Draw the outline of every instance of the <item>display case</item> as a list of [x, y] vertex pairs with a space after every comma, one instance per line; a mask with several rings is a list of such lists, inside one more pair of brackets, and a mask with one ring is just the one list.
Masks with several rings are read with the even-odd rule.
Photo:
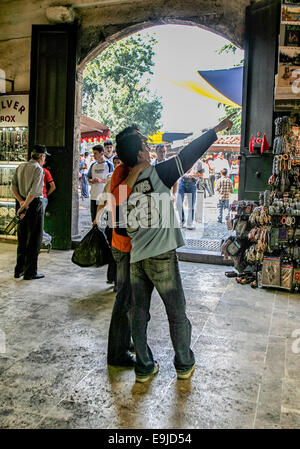
[[0, 131], [0, 235], [1, 239], [16, 239], [16, 228], [14, 234], [8, 236], [4, 234], [4, 230], [14, 216], [15, 214], [15, 200], [11, 188], [11, 184], [14, 173], [18, 165], [22, 162], [27, 161], [28, 147], [28, 127], [18, 127], [14, 128], [1, 128]]
[[5, 235], [4, 230], [11, 220], [15, 215], [15, 199], [11, 190], [11, 184], [14, 173], [19, 164], [28, 160], [28, 99], [29, 97], [27, 92], [12, 92], [12, 93], [0, 95], [0, 239], [16, 239], [16, 230], [14, 235]]

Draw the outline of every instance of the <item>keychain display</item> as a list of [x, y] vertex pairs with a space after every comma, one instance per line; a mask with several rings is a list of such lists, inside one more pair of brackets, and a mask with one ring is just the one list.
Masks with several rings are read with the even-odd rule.
[[[275, 119], [275, 137], [273, 145], [273, 159], [272, 172], [268, 182], [269, 188], [259, 194], [259, 204], [242, 201], [234, 202], [231, 206], [230, 217], [232, 228], [239, 239], [240, 250], [233, 255], [235, 248], [234, 239], [228, 245], [224, 242], [225, 255], [233, 260], [235, 266], [247, 272], [248, 278], [250, 271], [255, 279], [251, 284], [252, 288], [259, 286], [281, 288], [291, 291], [300, 288], [300, 152], [300, 127], [295, 126], [289, 117], [285, 116]], [[249, 283], [241, 281], [237, 279], [238, 283]]]

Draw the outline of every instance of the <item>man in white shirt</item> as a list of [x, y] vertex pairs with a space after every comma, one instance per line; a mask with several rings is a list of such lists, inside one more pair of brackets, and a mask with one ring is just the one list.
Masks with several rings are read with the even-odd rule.
[[229, 165], [228, 160], [224, 158], [224, 156], [223, 152], [220, 152], [217, 157], [214, 161], [213, 164], [214, 166], [216, 179], [219, 179], [221, 176], [221, 170], [225, 168], [226, 168], [228, 174], [230, 173], [230, 169]]
[[91, 197], [90, 207], [92, 223], [94, 221], [96, 216], [97, 210], [97, 206], [99, 202], [99, 198], [104, 188], [107, 179], [107, 175], [113, 171], [113, 164], [109, 161], [105, 159], [104, 152], [104, 147], [100, 144], [92, 148], [95, 161], [89, 168], [88, 176], [88, 180], [91, 185], [90, 197]]
[[151, 164], [151, 165], [155, 165], [159, 163], [164, 162], [166, 159], [166, 153], [167, 151], [165, 145], [161, 143], [156, 146], [156, 154], [157, 156]]
[[16, 206], [17, 214], [20, 218], [18, 226], [18, 237], [17, 260], [15, 268], [14, 277], [19, 278], [24, 275], [24, 280], [44, 279], [45, 275], [37, 273], [38, 257], [42, 239], [43, 221], [43, 212], [42, 201], [43, 197], [44, 175], [43, 167], [47, 155], [51, 156], [44, 145], [36, 144], [33, 148], [30, 161], [20, 164], [15, 171], [12, 181], [12, 191], [17, 202]]
[[104, 152], [105, 158], [111, 162], [112, 162], [114, 154], [114, 149], [113, 142], [110, 140], [106, 140], [104, 143]]

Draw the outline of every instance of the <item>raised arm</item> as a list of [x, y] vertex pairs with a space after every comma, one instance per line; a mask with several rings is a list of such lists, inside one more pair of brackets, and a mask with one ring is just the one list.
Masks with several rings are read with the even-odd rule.
[[217, 139], [217, 133], [225, 129], [231, 129], [233, 124], [230, 118], [235, 114], [231, 114], [212, 129], [208, 131], [193, 141], [185, 147], [182, 150], [177, 156], [155, 166], [158, 175], [165, 185], [171, 188], [178, 179], [191, 168], [194, 164]]

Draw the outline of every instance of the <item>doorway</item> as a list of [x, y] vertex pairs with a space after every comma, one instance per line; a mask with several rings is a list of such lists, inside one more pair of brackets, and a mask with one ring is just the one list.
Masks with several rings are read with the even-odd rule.
[[[131, 36], [147, 34], [155, 35], [160, 47], [156, 58], [159, 62], [156, 67], [152, 68], [154, 81], [152, 83], [162, 95], [166, 89], [167, 93], [163, 100], [165, 106], [167, 100], [172, 99], [172, 107], [167, 107], [168, 111], [159, 132], [167, 131], [171, 134], [182, 132], [190, 136], [183, 141], [174, 141], [166, 143], [167, 157], [172, 156], [192, 140], [202, 133], [203, 128], [215, 125], [222, 116], [226, 115], [226, 111], [216, 100], [208, 99], [181, 89], [165, 79], [168, 74], [176, 80], [181, 76], [200, 78], [196, 70], [224, 67], [228, 68], [240, 61], [243, 57], [242, 52], [234, 56], [218, 56], [217, 50], [224, 46], [229, 45], [228, 41], [207, 31], [195, 27], [180, 25], [166, 25], [157, 27], [152, 27]], [[195, 215], [195, 230], [182, 229], [188, 248], [211, 250], [219, 250], [220, 238], [228, 236], [225, 220], [221, 224], [217, 222], [217, 197], [212, 187], [210, 195], [203, 192], [201, 206], [203, 210]], [[231, 200], [236, 199], [238, 194], [238, 156], [240, 141], [240, 135], [220, 136], [220, 142], [216, 142], [216, 146], [209, 149], [204, 158], [203, 165], [209, 160], [209, 165], [212, 166], [211, 162], [217, 159], [218, 154], [223, 153], [231, 172], [227, 172], [234, 185], [234, 191]], [[90, 203], [79, 195], [79, 234], [85, 233], [89, 228], [90, 222], [88, 209]], [[198, 47], [197, 54], [186, 55], [181, 57], [181, 64], [185, 67], [185, 71], [174, 73], [176, 67], [172, 65], [173, 61], [172, 53], [182, 52], [183, 47], [192, 46]], [[83, 70], [83, 85], [85, 85], [85, 73], [89, 73], [97, 67], [102, 67], [101, 52], [96, 58], [86, 64]], [[102, 121], [104, 115], [97, 116], [97, 108], [91, 106], [89, 108], [85, 107], [84, 113], [89, 110], [92, 118]], [[151, 147], [153, 160], [156, 156], [156, 144], [151, 144], [151, 138], [149, 142]], [[207, 185], [214, 184], [213, 176], [207, 175]], [[205, 62], [201, 64], [201, 60], [212, 61], [214, 57], [218, 60], [217, 64]], [[87, 141], [90, 148], [97, 142], [92, 138]], [[173, 46], [169, 43], [174, 41], [176, 36], [180, 36]], [[196, 195], [201, 198], [201, 187]], [[139, 125], [139, 119], [135, 117], [132, 121], [136, 121]], [[202, 47], [198, 43], [202, 38]], [[195, 62], [189, 62], [187, 58], [191, 59]], [[87, 84], [91, 86], [91, 78]], [[165, 42], [169, 45], [164, 49]], [[103, 64], [108, 60], [104, 57]], [[199, 118], [195, 120], [196, 113]], [[182, 48], [179, 45], [182, 40]], [[201, 54], [202, 50], [207, 52]], [[106, 98], [105, 93], [102, 98]], [[189, 117], [185, 121], [185, 116]]]
[[[96, 28], [100, 33], [95, 34], [95, 20], [103, 20], [100, 5], [97, 11], [89, 10], [89, 16], [85, 15], [80, 25], [80, 37], [78, 24], [46, 25], [33, 25], [32, 32], [29, 134], [29, 145], [42, 140], [54, 156], [51, 166], [57, 183], [56, 203], [49, 204], [47, 222], [48, 232], [54, 234], [53, 248], [66, 249], [71, 247], [72, 237], [78, 233], [78, 198], [77, 194], [80, 133], [81, 100], [82, 96], [82, 72], [86, 63], [109, 46], [111, 42], [122, 39], [132, 33], [156, 24], [174, 23], [200, 26], [230, 36], [230, 31], [223, 32], [221, 16], [213, 15], [207, 19], [200, 14], [192, 17], [196, 20], [191, 23], [188, 6], [177, 21], [176, 10], [172, 19], [150, 18], [148, 10], [144, 8], [138, 11], [139, 16], [131, 23], [124, 16], [116, 26], [100, 25]], [[249, 140], [251, 135], [255, 135], [260, 128], [266, 134], [270, 143], [273, 138], [273, 105], [274, 79], [276, 72], [277, 39], [280, 17], [280, 0], [266, 0], [253, 4], [246, 9], [245, 60], [245, 68], [243, 88], [243, 108], [241, 142], [241, 161], [239, 191], [239, 199], [257, 199], [261, 187], [267, 185], [272, 159], [249, 156]], [[242, 32], [235, 28], [237, 35], [232, 34], [233, 40], [242, 45]], [[170, 17], [170, 11], [160, 11], [162, 17]], [[242, 23], [241, 19], [233, 14], [237, 23]]]

